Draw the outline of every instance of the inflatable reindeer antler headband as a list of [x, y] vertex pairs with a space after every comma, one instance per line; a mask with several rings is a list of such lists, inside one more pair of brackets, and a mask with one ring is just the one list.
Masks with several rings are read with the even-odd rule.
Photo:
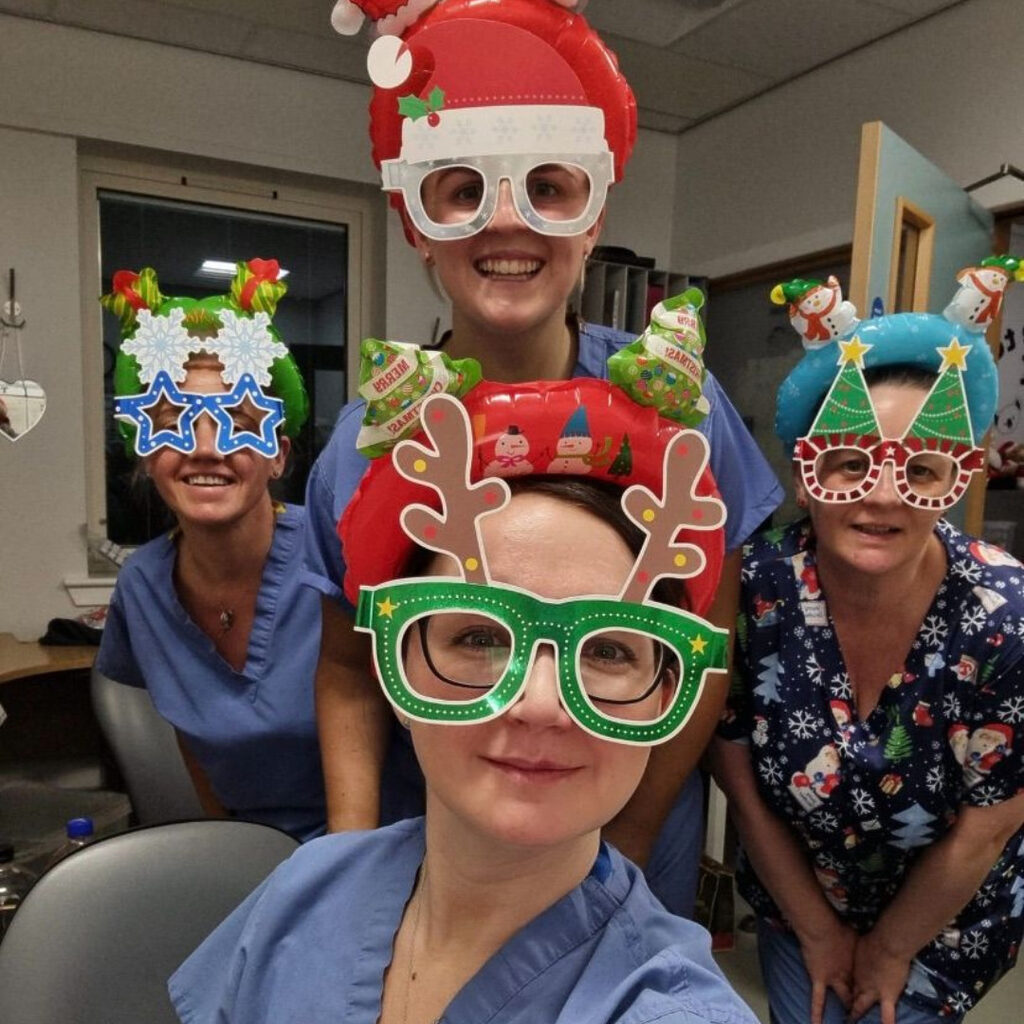
[[[512, 706], [525, 688], [536, 642], [545, 640], [558, 646], [560, 696], [568, 714], [585, 730], [606, 740], [643, 745], [663, 742], [682, 729], [698, 699], [707, 670], [725, 670], [727, 633], [690, 612], [648, 601], [653, 586], [663, 576], [694, 578], [705, 571], [709, 562], [701, 546], [677, 536], [681, 528], [718, 532], [726, 515], [719, 498], [700, 494], [708, 457], [706, 438], [692, 430], [676, 431], [663, 450], [660, 496], [639, 483], [623, 492], [622, 509], [647, 537], [618, 597], [586, 595], [555, 601], [491, 580], [480, 526], [482, 518], [500, 511], [511, 500], [508, 484], [500, 477], [473, 478], [476, 451], [470, 414], [457, 398], [437, 393], [423, 404], [423, 425], [430, 445], [409, 439], [393, 449], [394, 468], [407, 481], [433, 489], [441, 499], [441, 511], [416, 502], [406, 505], [400, 516], [403, 530], [422, 546], [456, 559], [461, 580], [431, 576], [359, 587], [356, 628], [374, 635], [374, 663], [387, 697], [402, 714], [428, 723], [471, 724], [492, 719]], [[487, 629], [492, 642], [486, 661], [474, 659], [435, 638], [469, 621]], [[614, 682], [586, 654], [593, 644], [613, 643], [641, 651]], [[424, 687], [407, 668], [408, 637], [415, 626], [436, 686]], [[651, 711], [649, 699], [664, 683], [671, 683], [671, 696]]]

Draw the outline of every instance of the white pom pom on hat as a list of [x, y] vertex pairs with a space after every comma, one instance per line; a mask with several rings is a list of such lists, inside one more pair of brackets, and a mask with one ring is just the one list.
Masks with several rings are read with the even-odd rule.
[[338, 33], [344, 35], [356, 35], [364, 22], [364, 13], [350, 0], [337, 0], [330, 17], [332, 27]]
[[380, 89], [395, 89], [402, 85], [409, 77], [413, 69], [413, 60], [411, 52], [400, 37], [393, 35], [384, 35], [375, 40], [371, 46], [367, 56], [367, 68], [372, 82]]

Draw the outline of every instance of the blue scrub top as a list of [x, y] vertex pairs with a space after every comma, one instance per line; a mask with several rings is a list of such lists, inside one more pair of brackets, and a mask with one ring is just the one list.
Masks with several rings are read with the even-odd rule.
[[[371, 832], [334, 834], [305, 845], [280, 867], [202, 945], [171, 978], [168, 991], [184, 1024], [277, 1024], [281, 1022], [373, 1024], [379, 1019], [384, 973], [391, 960], [394, 941], [424, 853], [423, 819], [413, 819]], [[711, 957], [709, 936], [701, 927], [667, 913], [650, 893], [636, 867], [605, 845], [585, 880], [516, 933], [458, 992], [440, 1019], [447, 1024], [601, 1024], [609, 1022], [676, 1024], [711, 1021], [721, 1024], [756, 1024], [756, 1018], [731, 989]]]
[[111, 602], [96, 665], [103, 674], [124, 684], [147, 688], [158, 711], [177, 729], [209, 779], [218, 800], [235, 816], [280, 827], [302, 840], [325, 832], [326, 806], [314, 707], [314, 679], [320, 644], [320, 604], [318, 596], [298, 581], [306, 519], [302, 507], [285, 505], [278, 515], [258, 594], [246, 663], [238, 673], [218, 653], [212, 640], [194, 623], [179, 601], [173, 581], [177, 548], [173, 535], [157, 538], [137, 550], [120, 571]]

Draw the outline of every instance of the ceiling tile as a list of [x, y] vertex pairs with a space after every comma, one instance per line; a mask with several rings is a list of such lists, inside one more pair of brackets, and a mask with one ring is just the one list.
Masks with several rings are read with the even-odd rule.
[[583, 13], [589, 23], [603, 35], [607, 33], [661, 47], [698, 27], [721, 12], [743, 4], [747, 0], [627, 0], [592, 0]]
[[85, 26], [95, 30], [219, 53], [233, 53], [251, 27], [246, 21], [216, 13], [183, 10], [157, 0], [59, 0], [53, 17], [62, 23]]
[[922, 18], [963, 1], [961, 0], [867, 0], [867, 6], [875, 5], [906, 13], [912, 15], [915, 19]]
[[366, 68], [366, 46], [359, 42], [337, 36], [333, 31], [322, 39], [298, 32], [290, 32], [277, 28], [260, 26], [253, 29], [241, 48], [238, 55], [249, 59], [314, 71], [355, 81], [370, 83]]
[[703, 118], [717, 110], [733, 104], [771, 85], [771, 80], [762, 75], [651, 47], [625, 39], [609, 38], [609, 43], [619, 56], [620, 66], [635, 92], [639, 106], [655, 111], [670, 113], [691, 121]]
[[842, 3], [823, 3], [819, 0], [753, 0], [740, 7], [729, 10], [672, 45], [674, 52], [726, 63], [781, 80], [797, 75], [906, 24], [913, 19], [896, 11], [855, 0], [846, 0]]

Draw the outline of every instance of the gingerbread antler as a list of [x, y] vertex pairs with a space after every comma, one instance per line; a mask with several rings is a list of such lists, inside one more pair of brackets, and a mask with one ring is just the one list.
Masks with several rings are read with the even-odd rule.
[[452, 555], [456, 559], [467, 582], [488, 583], [489, 579], [478, 523], [483, 516], [501, 509], [510, 499], [509, 487], [502, 479], [490, 478], [471, 484], [473, 444], [469, 417], [461, 402], [448, 394], [440, 393], [426, 398], [422, 408], [422, 425], [432, 444], [432, 449], [412, 440], [402, 441], [393, 451], [394, 463], [399, 472], [409, 480], [431, 486], [442, 498], [443, 512], [439, 513], [421, 504], [409, 505], [401, 516], [402, 528], [411, 538], [430, 550]]
[[621, 600], [642, 603], [658, 579], [664, 575], [685, 578], [698, 575], [705, 567], [706, 557], [698, 546], [688, 543], [676, 543], [674, 539], [681, 528], [713, 531], [725, 521], [725, 507], [718, 498], [703, 498], [696, 495], [696, 486], [709, 459], [707, 440], [695, 430], [685, 430], [674, 436], [666, 448], [663, 466], [663, 497], [659, 500], [643, 485], [633, 485], [622, 496], [622, 506], [628, 517], [648, 535], [621, 595]]

